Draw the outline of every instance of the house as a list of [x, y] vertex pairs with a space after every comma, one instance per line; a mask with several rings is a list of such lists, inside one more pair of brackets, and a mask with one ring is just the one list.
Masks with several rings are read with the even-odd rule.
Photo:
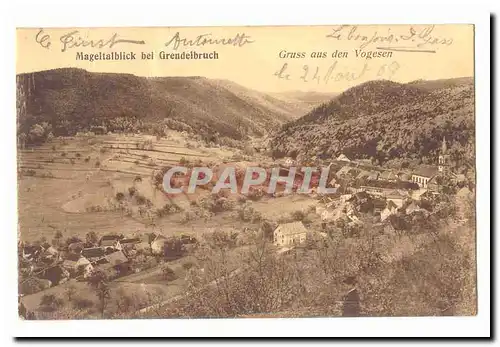
[[417, 212], [421, 210], [421, 209], [414, 201], [409, 205], [407, 206], [405, 211], [407, 215], [409, 215], [415, 212]]
[[358, 159], [353, 161], [356, 162], [358, 164], [366, 166], [371, 166], [372, 164], [372, 163], [371, 159]]
[[430, 180], [437, 175], [438, 171], [435, 166], [422, 166], [412, 174], [411, 182], [415, 183], [421, 188], [427, 188], [427, 186]]
[[384, 210], [387, 204], [383, 199], [375, 198], [372, 199], [373, 207], [373, 211], [375, 214], [380, 213]]
[[48, 247], [44, 247], [44, 250], [42, 256], [45, 258], [52, 259], [56, 258], [59, 252], [53, 247], [49, 245]]
[[98, 247], [93, 247], [91, 248], [84, 248], [81, 253], [82, 256], [88, 259], [92, 262], [102, 258], [106, 255], [106, 252], [104, 248]]
[[166, 240], [166, 239], [164, 236], [160, 235], [156, 235], [155, 239], [151, 242], [151, 252], [154, 254], [162, 254], [164, 251], [164, 247]]
[[275, 245], [280, 246], [287, 246], [299, 244], [306, 240], [307, 230], [301, 221], [281, 224], [274, 230], [274, 241]]
[[365, 186], [361, 186], [358, 190], [359, 191], [365, 191], [370, 194], [376, 196], [382, 196], [384, 193], [384, 188], [376, 187]]
[[61, 265], [71, 275], [79, 276], [77, 275], [83, 274], [85, 278], [93, 269], [93, 267], [90, 260], [80, 255], [68, 254], [65, 259]]
[[437, 181], [438, 177], [437, 175], [433, 177], [427, 182], [427, 189], [434, 193], [438, 192], [439, 190], [439, 185]]
[[120, 240], [113, 241], [109, 240], [102, 243], [101, 246], [102, 247], [106, 249], [121, 250], [122, 248]]
[[120, 241], [121, 250], [126, 250], [131, 251], [129, 250], [135, 249], [136, 245], [141, 243], [141, 239], [138, 237], [134, 238], [125, 238], [121, 240]]
[[149, 252], [151, 251], [151, 244], [152, 242], [156, 237], [158, 235], [154, 234], [147, 233], [139, 236], [139, 238], [140, 242], [135, 244], [134, 248], [139, 251], [139, 250]]
[[381, 173], [378, 177], [379, 180], [392, 181], [396, 181], [398, 178], [398, 176], [393, 172], [389, 170]]
[[127, 263], [129, 261], [122, 251], [116, 251], [116, 252], [106, 255], [105, 258], [109, 264], [111, 264], [114, 266], [116, 266]]
[[389, 216], [395, 214], [397, 211], [397, 206], [394, 202], [389, 200], [386, 205], [385, 209], [381, 211], [380, 218], [381, 216], [381, 221], [382, 221], [386, 220]]
[[398, 174], [397, 172], [397, 178], [402, 181], [411, 181], [411, 175], [407, 173], [403, 172], [399, 172]]
[[[82, 276], [85, 278], [89, 277], [92, 272], [94, 268], [94, 267], [89, 260], [84, 257], [81, 257], [74, 265], [74, 269], [71, 271], [68, 270], [70, 274], [74, 274], [76, 276]], [[62, 263], [64, 267], [66, 261]]]
[[25, 260], [32, 260], [36, 258], [41, 254], [42, 250], [41, 246], [37, 245], [25, 245], [22, 250], [22, 255]]
[[352, 168], [350, 166], [346, 165], [347, 166], [344, 166], [336, 172], [336, 177], [339, 178], [349, 173], [349, 172]]
[[407, 197], [397, 191], [394, 191], [386, 195], [386, 197], [387, 201], [391, 201], [392, 202], [399, 208], [403, 206], [404, 201], [406, 198]]
[[426, 193], [427, 191], [427, 189], [422, 189], [424, 188], [416, 190], [415, 190], [411, 192], [411, 198], [414, 200], [421, 200], [422, 195]]
[[119, 245], [120, 237], [117, 235], [104, 235], [100, 240], [99, 245], [102, 247], [111, 247], [113, 248], [120, 247]]
[[369, 180], [377, 180], [379, 176], [379, 172], [377, 171], [374, 171], [370, 172], [370, 173], [366, 179]]
[[360, 179], [369, 177], [370, 176], [370, 172], [369, 171], [361, 170], [361, 171], [356, 177], [356, 179]]
[[472, 199], [474, 198], [474, 194], [469, 188], [465, 187], [463, 187], [456, 193], [456, 197], [459, 199]]
[[342, 154], [340, 154], [337, 158], [336, 160], [339, 161], [351, 162], [351, 161], [346, 155]]
[[122, 251], [117, 251], [107, 255], [104, 259], [108, 262], [99, 266], [99, 268], [106, 273], [109, 277], [114, 277], [118, 275], [122, 275], [128, 272], [130, 268], [128, 259]]

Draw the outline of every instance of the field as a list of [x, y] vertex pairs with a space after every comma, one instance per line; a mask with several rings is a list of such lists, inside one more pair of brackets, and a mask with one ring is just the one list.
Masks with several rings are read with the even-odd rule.
[[[155, 206], [161, 206], [168, 201], [162, 194], [154, 191], [151, 182], [152, 173], [163, 165], [178, 163], [182, 157], [190, 160], [219, 161], [229, 157], [234, 153], [220, 148], [198, 148], [188, 149], [190, 143], [182, 134], [175, 133], [168, 139], [159, 139], [149, 136], [133, 136], [119, 135], [87, 136], [59, 139], [54, 140], [35, 149], [23, 149], [18, 152], [18, 167], [24, 174], [18, 179], [20, 239], [24, 241], [35, 241], [43, 237], [50, 241], [57, 231], [61, 231], [64, 238], [73, 236], [84, 237], [87, 232], [94, 231], [99, 235], [111, 232], [119, 232], [126, 236], [146, 230], [146, 223], [133, 215], [129, 217], [122, 212], [112, 211], [105, 207], [115, 196], [117, 192], [124, 192], [132, 185], [139, 192], [152, 201]], [[151, 148], [138, 149], [140, 145], [148, 140], [152, 142]], [[176, 202], [181, 205], [186, 204], [186, 198], [181, 198]], [[103, 207], [104, 212], [98, 212], [97, 206]], [[137, 181], [137, 177], [141, 177], [141, 181]]]

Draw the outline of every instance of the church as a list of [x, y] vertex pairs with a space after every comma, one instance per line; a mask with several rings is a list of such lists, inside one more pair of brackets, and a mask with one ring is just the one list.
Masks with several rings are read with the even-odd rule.
[[412, 175], [412, 182], [418, 184], [420, 188], [429, 188], [431, 189], [436, 188], [437, 190], [437, 185], [435, 181], [438, 174], [445, 174], [449, 172], [450, 157], [447, 151], [447, 144], [444, 136], [443, 139], [440, 154], [438, 159], [438, 163], [437, 170], [435, 166], [422, 166], [417, 169]]

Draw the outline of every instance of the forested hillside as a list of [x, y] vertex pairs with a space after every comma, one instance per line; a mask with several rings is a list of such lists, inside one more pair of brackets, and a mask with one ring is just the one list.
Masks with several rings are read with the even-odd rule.
[[[101, 131], [113, 131], [161, 133], [165, 127], [211, 137], [222, 136], [237, 140], [252, 136], [264, 135], [268, 129], [278, 126], [282, 123], [300, 116], [310, 110], [310, 105], [277, 99], [232, 83], [225, 84], [202, 77], [167, 77], [149, 78], [126, 74], [104, 73], [92, 73], [81, 69], [65, 68], [17, 75], [18, 94], [23, 94], [23, 106], [18, 118], [18, 134], [24, 133], [29, 141], [31, 132], [42, 132], [33, 127], [38, 124], [47, 132], [52, 132], [54, 136], [63, 135], [73, 135], [79, 131], [88, 131], [100, 126]], [[33, 135], [32, 140], [40, 138]]]
[[474, 90], [472, 79], [462, 79], [459, 83], [440, 83], [436, 81], [420, 81], [409, 84], [403, 84], [387, 81], [371, 81], [349, 89], [330, 101], [317, 107], [303, 117], [285, 124], [270, 142], [275, 157], [292, 156], [310, 157], [314, 156], [333, 157], [343, 153], [352, 158], [367, 158], [382, 163], [393, 158], [420, 159], [427, 161], [435, 161], [444, 136], [447, 140], [453, 160], [460, 158], [472, 165], [474, 158]]

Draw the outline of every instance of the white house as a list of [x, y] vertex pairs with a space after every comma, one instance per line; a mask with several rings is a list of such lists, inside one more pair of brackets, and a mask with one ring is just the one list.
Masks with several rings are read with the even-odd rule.
[[278, 246], [288, 246], [300, 244], [306, 240], [307, 230], [301, 221], [281, 224], [274, 230], [274, 244]]
[[157, 235], [151, 244], [151, 252], [154, 254], [162, 254], [164, 251], [164, 247], [166, 239], [165, 237], [161, 235]]
[[429, 182], [438, 172], [437, 168], [432, 166], [422, 166], [416, 171], [412, 174], [411, 182], [418, 184], [419, 188], [427, 188], [427, 186]]
[[387, 202], [388, 201], [393, 202], [397, 207], [398, 208], [402, 207], [405, 199], [406, 199], [406, 197], [398, 192], [397, 190], [386, 195]]

